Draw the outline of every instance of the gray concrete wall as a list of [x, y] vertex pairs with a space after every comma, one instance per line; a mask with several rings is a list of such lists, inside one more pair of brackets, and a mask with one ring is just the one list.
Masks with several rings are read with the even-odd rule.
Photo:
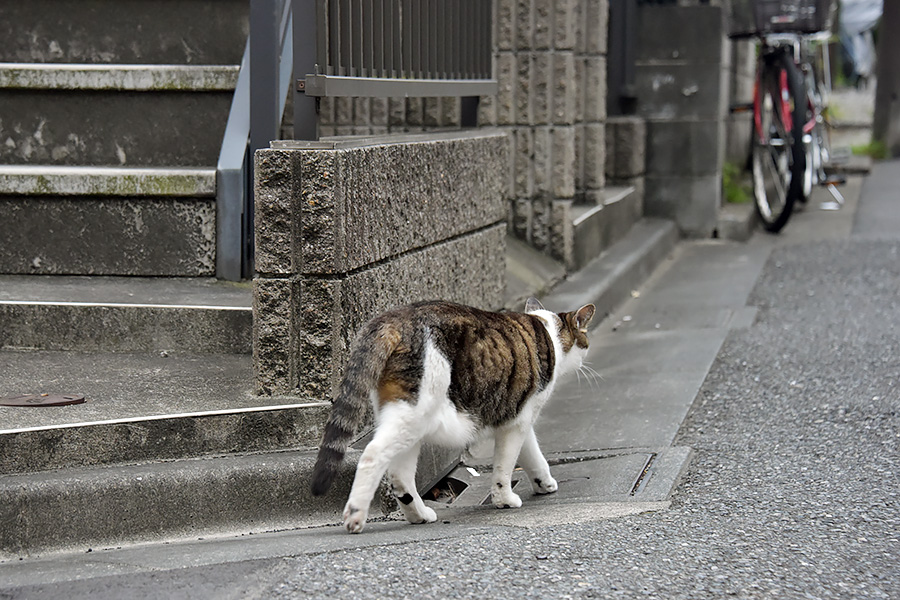
[[636, 77], [638, 113], [647, 123], [645, 215], [674, 219], [683, 234], [696, 237], [709, 237], [715, 228], [721, 200], [721, 174], [725, 144], [725, 118], [728, 102], [730, 59], [730, 49], [723, 32], [722, 8], [718, 6], [641, 4], [638, 11]]
[[487, 308], [502, 307], [505, 272], [505, 246], [509, 139], [503, 131], [477, 131], [313, 143], [282, 143], [280, 148], [261, 150], [256, 154], [256, 276], [254, 280], [254, 357], [257, 393], [268, 395], [289, 395], [314, 400], [330, 400], [338, 382], [352, 337], [363, 322], [391, 307], [425, 299], [442, 298]]
[[[730, 104], [752, 104], [755, 77], [756, 57], [756, 46], [754, 40], [732, 40], [730, 44], [731, 60], [731, 77], [729, 90], [730, 94], [729, 100]], [[752, 112], [747, 111], [733, 114], [728, 114], [726, 122], [727, 131], [726, 138], [726, 151], [725, 160], [739, 165], [743, 167], [749, 159], [752, 124]]]

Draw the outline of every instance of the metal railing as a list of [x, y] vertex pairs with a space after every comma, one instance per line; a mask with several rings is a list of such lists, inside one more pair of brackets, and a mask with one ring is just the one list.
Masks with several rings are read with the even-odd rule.
[[478, 96], [496, 93], [496, 82], [492, 80], [491, 0], [321, 0], [316, 2], [317, 34], [314, 71], [308, 71], [302, 83], [306, 94], [313, 96], [370, 96], [387, 97], [410, 96]]
[[279, 137], [278, 131], [294, 73], [294, 138], [305, 140], [317, 140], [317, 96], [378, 97], [463, 97], [464, 125], [473, 125], [478, 96], [497, 94], [497, 82], [492, 79], [492, 0], [250, 0], [250, 36], [245, 51], [217, 167], [217, 278], [235, 280], [253, 276], [253, 239], [252, 154]]

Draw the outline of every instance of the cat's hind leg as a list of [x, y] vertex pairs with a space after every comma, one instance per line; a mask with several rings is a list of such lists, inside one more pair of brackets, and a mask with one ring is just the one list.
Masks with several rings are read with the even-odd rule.
[[420, 444], [416, 444], [411, 448], [400, 453], [392, 460], [388, 469], [393, 491], [401, 510], [408, 521], [414, 524], [435, 522], [438, 518], [434, 510], [426, 506], [416, 489], [415, 480], [416, 467], [420, 448]]
[[548, 462], [540, 450], [533, 428], [529, 426], [518, 461], [519, 465], [525, 470], [531, 481], [534, 494], [546, 494], [556, 492], [558, 488], [557, 482], [551, 475]]
[[510, 425], [498, 428], [495, 433], [494, 455], [491, 494], [492, 502], [496, 508], [519, 508], [522, 504], [521, 498], [512, 491], [511, 480], [518, 456], [526, 436], [526, 432], [522, 426], [514, 423]]
[[383, 408], [374, 436], [364, 450], [359, 460], [349, 498], [343, 513], [344, 526], [351, 533], [360, 533], [365, 525], [370, 505], [376, 490], [383, 476], [395, 457], [419, 445], [422, 436], [415, 426], [416, 420], [411, 407], [406, 402], [396, 401]]

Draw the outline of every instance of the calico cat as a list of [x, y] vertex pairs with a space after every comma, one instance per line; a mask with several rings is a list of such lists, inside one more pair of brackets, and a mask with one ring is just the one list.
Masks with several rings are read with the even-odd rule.
[[511, 476], [517, 462], [526, 470], [536, 494], [554, 493], [558, 488], [535, 438], [533, 424], [561, 374], [580, 368], [588, 347], [587, 326], [596, 311], [591, 303], [573, 312], [557, 314], [547, 310], [534, 298], [528, 299], [524, 313], [495, 313], [448, 302], [432, 301], [399, 308], [375, 318], [362, 328], [352, 347], [348, 365], [328, 420], [312, 477], [312, 494], [324, 495], [335, 478], [348, 446], [364, 420], [367, 400], [374, 406], [376, 426], [374, 437], [362, 453], [342, 520], [350, 533], [362, 532], [371, 500], [384, 473], [388, 471], [394, 493], [407, 520], [413, 523], [435, 522], [437, 513], [425, 505], [415, 488], [415, 471], [422, 441], [463, 449], [484, 433], [495, 435], [491, 501], [499, 508], [520, 508], [522, 499], [511, 490]]

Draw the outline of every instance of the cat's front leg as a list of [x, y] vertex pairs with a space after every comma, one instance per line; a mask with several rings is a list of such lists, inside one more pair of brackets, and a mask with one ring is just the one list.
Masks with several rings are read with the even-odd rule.
[[558, 487], [557, 481], [551, 475], [548, 464], [539, 447], [533, 428], [529, 426], [521, 451], [518, 462], [527, 473], [531, 481], [534, 494], [549, 494], [557, 491]]
[[526, 432], [515, 424], [508, 427], [501, 428], [496, 431], [495, 437], [493, 469], [491, 495], [494, 506], [498, 508], [519, 508], [522, 504], [521, 498], [512, 491], [511, 482], [512, 474], [520, 451], [526, 436]]
[[363, 529], [366, 523], [368, 511], [368, 507], [362, 508], [354, 505], [350, 502], [348, 502], [343, 512], [343, 524], [349, 533], [360, 533]]

